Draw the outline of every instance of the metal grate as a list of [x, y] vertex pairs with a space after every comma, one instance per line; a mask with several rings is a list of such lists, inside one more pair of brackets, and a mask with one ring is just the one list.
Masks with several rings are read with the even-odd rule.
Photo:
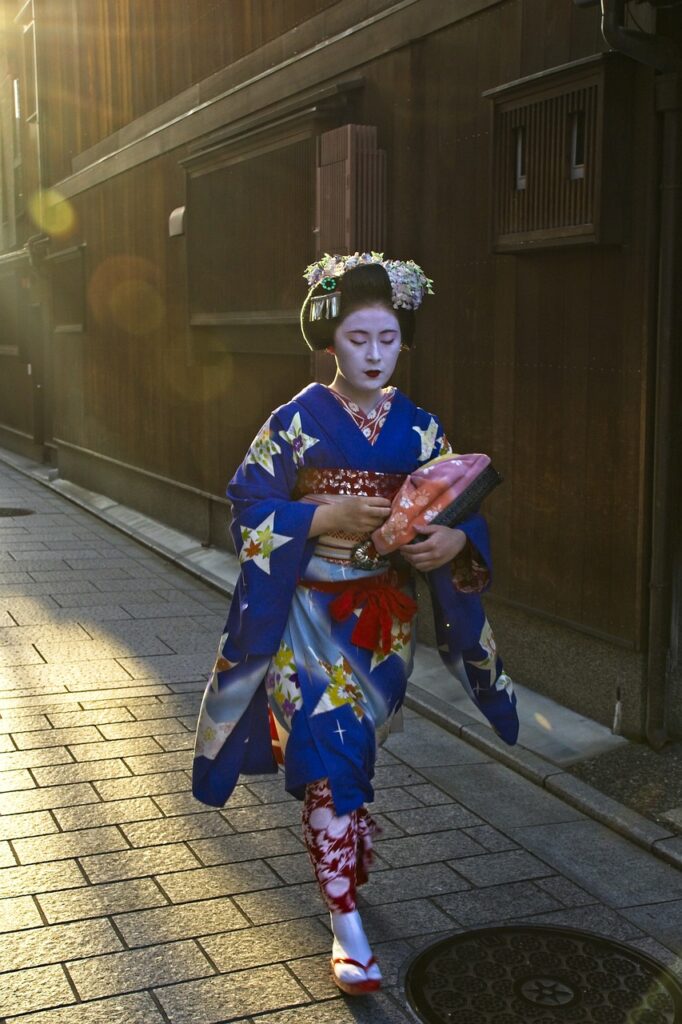
[[619, 942], [586, 932], [556, 927], [510, 926], [484, 929], [454, 935], [431, 946], [417, 955], [408, 968], [406, 979], [407, 998], [420, 1020], [430, 1024], [682, 1024], [682, 989], [677, 979], [654, 959]]

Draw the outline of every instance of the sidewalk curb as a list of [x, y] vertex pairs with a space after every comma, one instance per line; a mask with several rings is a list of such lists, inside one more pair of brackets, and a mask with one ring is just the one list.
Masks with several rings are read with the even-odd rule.
[[[476, 721], [415, 683], [409, 683], [405, 701], [406, 706], [567, 803], [588, 816], [613, 830], [672, 866], [682, 869], [682, 836], [672, 833], [526, 748], [504, 744], [489, 727]], [[117, 510], [131, 511], [103, 495], [98, 495], [95, 502], [85, 500], [90, 492], [56, 476], [53, 468], [40, 465], [22, 456], [0, 449], [0, 462], [60, 495], [227, 596], [232, 596], [236, 579], [233, 556], [200, 545], [196, 540], [138, 513], [127, 517], [136, 519], [138, 530], [127, 524]], [[207, 561], [214, 563], [210, 569]]]

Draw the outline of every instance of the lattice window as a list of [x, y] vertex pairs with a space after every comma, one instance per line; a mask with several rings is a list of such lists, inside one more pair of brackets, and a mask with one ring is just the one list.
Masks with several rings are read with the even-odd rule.
[[618, 54], [601, 54], [499, 87], [484, 94], [492, 99], [492, 242], [495, 252], [512, 252], [567, 244], [617, 242], [623, 239], [629, 155], [630, 67]]

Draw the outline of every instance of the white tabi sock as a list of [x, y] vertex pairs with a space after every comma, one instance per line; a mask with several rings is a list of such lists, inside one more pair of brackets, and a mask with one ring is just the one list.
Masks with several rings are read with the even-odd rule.
[[[332, 951], [332, 958], [350, 958], [366, 966], [373, 955], [363, 927], [359, 912], [355, 910], [347, 913], [330, 912], [330, 916], [334, 939]], [[381, 980], [382, 975], [377, 964], [373, 964], [364, 971], [349, 964], [335, 966], [336, 973], [347, 982], [357, 982], [367, 978], [373, 980]]]

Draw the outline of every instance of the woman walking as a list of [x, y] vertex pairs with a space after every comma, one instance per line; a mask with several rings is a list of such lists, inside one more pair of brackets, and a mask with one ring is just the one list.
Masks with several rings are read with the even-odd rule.
[[351, 256], [326, 256], [305, 270], [309, 289], [301, 310], [302, 334], [310, 347], [334, 353], [337, 369], [332, 385], [311, 384], [271, 415], [254, 440], [226, 492], [233, 508], [232, 532], [242, 569], [197, 724], [193, 782], [194, 796], [211, 806], [223, 806], [241, 774], [273, 772], [283, 763], [286, 789], [302, 802], [303, 835], [333, 928], [332, 971], [335, 984], [351, 995], [379, 989], [382, 976], [365, 935], [356, 905], [356, 887], [367, 879], [375, 827], [364, 805], [373, 799], [372, 781], [377, 746], [387, 735], [404, 698], [415, 642], [412, 569], [425, 573], [432, 593], [439, 651], [444, 662], [505, 741], [516, 743], [518, 724], [512, 683], [504, 673], [479, 596], [490, 582], [490, 552], [485, 521], [475, 513], [452, 527], [421, 522], [422, 539], [384, 558], [366, 542], [383, 525], [386, 544], [409, 525], [410, 503], [401, 488], [410, 473], [451, 452], [438, 418], [389, 385], [401, 349], [412, 346], [416, 312], [432, 284], [416, 264], [357, 253]]

